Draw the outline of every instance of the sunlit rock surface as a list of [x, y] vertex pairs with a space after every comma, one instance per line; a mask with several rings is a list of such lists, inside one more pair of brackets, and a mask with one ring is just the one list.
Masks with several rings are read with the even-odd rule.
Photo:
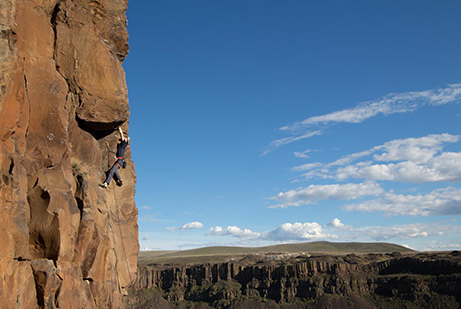
[[128, 131], [129, 110], [125, 78], [122, 63], [128, 52], [126, 24], [127, 0], [1, 0], [0, 5], [0, 270], [0, 308], [64, 308], [121, 307], [123, 295], [136, 278], [138, 242], [137, 211], [134, 202], [136, 176], [129, 146], [126, 157], [128, 167], [120, 172], [125, 184], [118, 188], [113, 183], [107, 191], [98, 186], [114, 161], [114, 156], [104, 144], [110, 141], [110, 148], [114, 151], [117, 138], [115, 128], [121, 125], [124, 131]]

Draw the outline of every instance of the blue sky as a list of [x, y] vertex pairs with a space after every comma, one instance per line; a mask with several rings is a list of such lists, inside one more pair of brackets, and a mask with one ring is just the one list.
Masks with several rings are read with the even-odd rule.
[[352, 241], [397, 243], [418, 250], [461, 250], [461, 124], [461, 42], [458, 38], [461, 27], [461, 1], [274, 1], [270, 0], [234, 1], [129, 1], [128, 22], [130, 53], [124, 63], [129, 93], [132, 158], [136, 166], [137, 182], [135, 199], [139, 212], [139, 239], [142, 250], [181, 249], [218, 245], [256, 246], [322, 240], [342, 242]]

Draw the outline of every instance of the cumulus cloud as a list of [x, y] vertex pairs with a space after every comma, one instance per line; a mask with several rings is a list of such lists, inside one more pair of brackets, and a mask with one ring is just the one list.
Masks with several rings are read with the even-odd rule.
[[392, 191], [386, 193], [380, 198], [363, 202], [358, 204], [353, 204], [347, 205], [343, 208], [348, 211], [378, 212], [382, 212], [387, 215], [405, 215], [418, 216], [441, 215], [461, 215], [461, 189], [448, 187], [448, 188], [434, 190], [428, 194], [424, 195], [406, 195], [396, 194]]
[[293, 241], [310, 240], [317, 239], [336, 238], [336, 235], [323, 234], [321, 225], [315, 222], [309, 223], [298, 223], [287, 223], [283, 224], [275, 229], [271, 231], [263, 233], [262, 238], [266, 240], [281, 241]]
[[[263, 152], [263, 156], [278, 148], [287, 144], [314, 136], [323, 134], [325, 127], [338, 123], [360, 123], [366, 120], [381, 114], [386, 115], [411, 112], [425, 106], [437, 106], [452, 103], [458, 103], [461, 99], [461, 84], [453, 84], [443, 88], [416, 92], [396, 93], [392, 93], [378, 99], [360, 103], [355, 107], [333, 112], [323, 115], [310, 117], [304, 120], [287, 125], [278, 130], [290, 134], [290, 136], [275, 140], [268, 145]], [[314, 127], [322, 127], [315, 131]]]
[[221, 236], [230, 236], [242, 239], [250, 239], [254, 241], [299, 241], [304, 240], [336, 238], [337, 236], [323, 233], [321, 225], [315, 222], [307, 223], [285, 223], [272, 230], [261, 233], [254, 232], [248, 229], [242, 229], [236, 226], [229, 226], [225, 229], [219, 226], [213, 227], [210, 230], [206, 235]]
[[[214, 227], [205, 235], [210, 236], [228, 236], [237, 238], [239, 243], [284, 242], [298, 242], [318, 240], [349, 240], [374, 241], [405, 240], [419, 238], [450, 236], [458, 236], [461, 232], [461, 226], [445, 222], [427, 223], [416, 223], [399, 225], [383, 226], [369, 226], [354, 228], [352, 226], [343, 224], [337, 217], [326, 225], [325, 231], [320, 224], [316, 222], [294, 223], [285, 223], [271, 230], [260, 233], [234, 226], [230, 226], [225, 229], [219, 226]], [[339, 234], [334, 234], [335, 230]]]
[[334, 218], [331, 222], [326, 225], [340, 230], [353, 230], [353, 226], [351, 225], [347, 225], [343, 224], [339, 218]]
[[170, 227], [166, 228], [166, 230], [171, 231], [182, 231], [195, 229], [199, 229], [203, 228], [203, 224], [200, 222], [191, 222], [186, 224], [185, 224], [182, 226]]
[[215, 226], [217, 227], [211, 227], [209, 232], [205, 235], [222, 236], [231, 236], [241, 238], [256, 238], [260, 236], [260, 233], [252, 232], [251, 230], [247, 229], [240, 229], [239, 227], [235, 226], [229, 226], [225, 229], [219, 226]]
[[383, 150], [383, 154], [376, 154], [373, 158], [377, 161], [404, 161], [409, 160], [413, 162], [420, 163], [426, 162], [434, 157], [434, 155], [442, 150], [442, 146], [446, 143], [457, 143], [460, 139], [460, 135], [453, 135], [445, 133], [446, 134], [432, 134], [424, 137], [418, 138], [397, 139], [386, 143], [381, 146], [375, 147], [375, 150]]
[[281, 192], [277, 195], [269, 199], [278, 201], [281, 203], [274, 205], [268, 207], [270, 208], [286, 208], [292, 206], [297, 206], [316, 203], [319, 200], [323, 200], [327, 199], [332, 200], [351, 200], [360, 198], [366, 196], [376, 196], [381, 194], [385, 191], [376, 183], [368, 182], [356, 184], [352, 183], [344, 184], [318, 185], [311, 185], [305, 188], [299, 188], [295, 190], [290, 190], [286, 192]]

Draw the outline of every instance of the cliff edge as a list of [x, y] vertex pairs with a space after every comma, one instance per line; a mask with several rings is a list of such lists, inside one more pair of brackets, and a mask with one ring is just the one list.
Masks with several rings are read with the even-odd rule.
[[122, 63], [128, 52], [126, 21], [127, 0], [1, 0], [0, 5], [0, 202], [0, 308], [70, 308], [123, 307], [122, 297], [136, 278], [138, 243], [137, 210], [134, 203], [136, 177], [129, 146], [126, 154], [127, 168], [120, 172], [125, 183], [119, 188], [113, 182], [107, 190], [98, 186], [115, 159], [110, 150], [114, 151], [117, 136], [116, 128], [120, 126], [127, 132], [129, 115], [126, 83]]
[[127, 301], [128, 308], [160, 308], [164, 309], [177, 308], [229, 308], [252, 309], [258, 308], [315, 309], [340, 308], [459, 308], [461, 303], [461, 255], [459, 251], [452, 252], [388, 253], [379, 253], [336, 255], [313, 255], [303, 252], [297, 254], [289, 253], [267, 253], [252, 255], [237, 259], [233, 258], [224, 263], [186, 264], [154, 264], [139, 267], [137, 281]]

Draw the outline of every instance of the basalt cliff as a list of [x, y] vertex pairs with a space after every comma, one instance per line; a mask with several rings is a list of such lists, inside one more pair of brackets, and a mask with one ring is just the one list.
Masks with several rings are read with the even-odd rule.
[[155, 308], [159, 309], [180, 308], [238, 308], [243, 309], [266, 308], [418, 308], [459, 308], [461, 304], [461, 255], [459, 251], [434, 253], [395, 253], [353, 254], [338, 256], [299, 254], [271, 254], [255, 255], [223, 263], [211, 263], [191, 265], [174, 265], [158, 264], [139, 267], [137, 282], [130, 295], [128, 308]]
[[0, 5], [0, 271], [0, 308], [118, 308], [123, 306], [123, 295], [136, 278], [138, 246], [137, 212], [134, 202], [135, 172], [128, 146], [126, 159], [128, 167], [120, 172], [125, 184], [118, 188], [113, 181], [107, 190], [97, 185], [104, 180], [105, 173], [114, 162], [113, 150], [117, 141], [116, 128], [121, 127], [128, 133], [129, 110], [126, 83], [122, 63], [128, 52], [126, 21], [127, 0], [1, 0]]

